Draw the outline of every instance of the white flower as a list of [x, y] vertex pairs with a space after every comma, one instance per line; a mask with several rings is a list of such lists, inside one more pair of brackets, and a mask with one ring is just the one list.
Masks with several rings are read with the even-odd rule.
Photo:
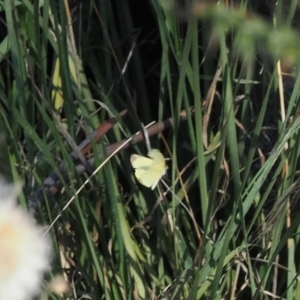
[[0, 178], [0, 300], [22, 300], [28, 299], [38, 293], [40, 289], [40, 284], [43, 276], [43, 272], [49, 267], [49, 258], [50, 246], [48, 240], [44, 237], [40, 228], [35, 225], [33, 221], [27, 213], [16, 205], [15, 201], [16, 195], [16, 188], [8, 187]]

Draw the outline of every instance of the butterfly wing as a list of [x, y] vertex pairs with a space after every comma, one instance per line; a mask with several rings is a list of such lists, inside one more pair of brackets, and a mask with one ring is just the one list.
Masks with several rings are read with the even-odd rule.
[[159, 174], [150, 170], [143, 172], [140, 170], [136, 170], [136, 174], [135, 172], [136, 177], [141, 184], [149, 188], [154, 189], [158, 183], [160, 179]]
[[138, 181], [142, 184], [147, 187], [151, 187], [151, 183], [147, 174], [151, 165], [153, 164], [153, 160], [149, 158], [135, 154], [133, 154], [130, 159], [132, 166], [135, 170], [135, 175]]
[[136, 155], [138, 154], [133, 154], [132, 156], [131, 154], [130, 161], [131, 163], [133, 168], [135, 169], [140, 168], [146, 168], [152, 165], [153, 164], [153, 160], [144, 156]]
[[156, 187], [161, 178], [166, 174], [166, 170], [167, 168], [165, 163], [165, 159], [163, 155], [159, 150], [155, 149], [151, 149], [148, 153], [149, 154], [147, 155], [153, 159], [153, 163], [149, 168], [148, 173], [151, 183], [150, 185], [152, 190]]
[[152, 158], [153, 159], [153, 163], [151, 167], [161, 174], [160, 177], [164, 176], [166, 173], [167, 167], [165, 162], [165, 158], [162, 153], [158, 150], [157, 149], [153, 149], [149, 151], [148, 156]]
[[157, 185], [162, 176], [165, 175], [166, 171], [165, 159], [161, 152], [157, 149], [153, 149], [149, 151], [148, 155], [150, 158], [142, 156], [135, 154], [132, 155], [130, 159], [132, 166], [135, 170], [135, 175], [138, 181], [143, 185], [152, 189], [153, 190]]

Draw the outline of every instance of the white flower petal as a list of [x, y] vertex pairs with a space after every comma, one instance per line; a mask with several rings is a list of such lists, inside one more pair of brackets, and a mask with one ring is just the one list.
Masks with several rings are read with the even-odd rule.
[[16, 190], [7, 186], [0, 179], [0, 299], [15, 300], [22, 300], [28, 299], [38, 293], [40, 288], [40, 284], [43, 276], [43, 272], [48, 269], [49, 263], [50, 245], [48, 239], [44, 237], [41, 230], [35, 225], [33, 221], [27, 213], [15, 205]]

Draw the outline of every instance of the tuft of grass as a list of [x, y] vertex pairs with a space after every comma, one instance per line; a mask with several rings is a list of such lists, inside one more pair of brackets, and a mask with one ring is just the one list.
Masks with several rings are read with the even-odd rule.
[[[197, 3], [153, 0], [138, 5], [126, 0], [117, 3], [106, 1], [14, 1], [5, 0], [0, 11], [6, 30], [1, 32], [0, 53], [0, 123], [5, 142], [1, 143], [2, 173], [13, 181], [22, 181], [24, 186], [19, 202], [25, 207], [34, 200], [37, 221], [47, 227], [59, 216], [50, 231], [55, 255], [51, 271], [47, 274], [41, 299], [170, 299], [295, 299], [299, 299], [298, 268], [299, 228], [298, 211], [299, 103], [300, 79], [297, 72], [299, 61], [299, 34], [291, 25], [297, 11], [297, 1], [279, 1], [271, 21], [264, 19], [255, 12], [256, 1], [235, 1], [235, 5], [228, 7], [225, 0], [212, 4], [204, 2]], [[136, 142], [112, 155], [94, 176], [90, 176], [122, 141], [130, 139], [142, 126], [154, 121], [159, 123], [149, 130], [151, 145], [169, 157], [166, 182], [171, 192], [163, 185], [153, 191], [136, 182], [130, 160], [131, 153], [147, 154], [145, 145]], [[63, 294], [51, 291], [49, 283], [59, 273], [71, 288]], [[142, 21], [135, 11], [147, 7], [148, 33], [137, 25]], [[92, 132], [99, 135], [90, 142], [88, 153], [81, 144]], [[73, 195], [74, 200], [61, 212]], [[287, 18], [280, 17], [285, 10]]]

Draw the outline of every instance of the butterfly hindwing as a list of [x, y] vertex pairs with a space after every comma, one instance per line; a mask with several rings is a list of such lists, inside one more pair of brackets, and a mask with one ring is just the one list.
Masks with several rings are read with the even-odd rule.
[[156, 187], [161, 177], [161, 174], [155, 170], [150, 169], [146, 171], [138, 169], [138, 170], [135, 171], [135, 175], [139, 182], [143, 185], [149, 188], [151, 187], [152, 190]]

